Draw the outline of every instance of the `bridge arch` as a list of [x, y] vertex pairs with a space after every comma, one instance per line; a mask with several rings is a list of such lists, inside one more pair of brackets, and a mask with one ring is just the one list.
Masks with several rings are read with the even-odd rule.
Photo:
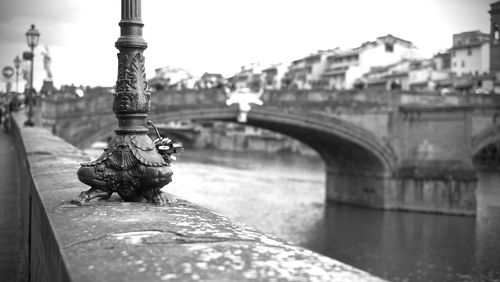
[[[291, 112], [273, 111], [267, 108], [254, 108], [248, 114], [246, 124], [267, 129], [290, 136], [308, 145], [317, 151], [324, 161], [326, 165], [327, 198], [331, 200], [378, 207], [384, 207], [387, 192], [394, 186], [394, 172], [397, 165], [395, 155], [390, 146], [384, 143], [371, 132], [334, 117], [309, 116], [299, 112]], [[239, 111], [235, 108], [225, 108], [214, 109], [194, 109], [150, 114], [150, 119], [159, 121], [176, 120], [215, 120], [235, 122]]]
[[[366, 130], [337, 118], [332, 117], [328, 117], [321, 120], [317, 116], [311, 117], [305, 116], [298, 113], [285, 113], [277, 111], [263, 110], [256, 108], [248, 113], [248, 120], [246, 124], [267, 129], [273, 131], [281, 133], [301, 141], [309, 145], [321, 155], [327, 164], [333, 161], [336, 155], [340, 156], [344, 155], [339, 149], [356, 149], [363, 154], [366, 162], [378, 162], [385, 172], [392, 172], [395, 166], [395, 158], [391, 149], [388, 145], [384, 145], [375, 135]], [[238, 110], [234, 108], [223, 108], [219, 109], [212, 109], [190, 110], [150, 114], [149, 118], [156, 121], [177, 120], [215, 120], [235, 122], [238, 114]], [[334, 155], [330, 156], [325, 151], [335, 150], [335, 145], [339, 146]], [[352, 155], [355, 152], [348, 152]], [[344, 147], [349, 144], [349, 148]]]
[[[394, 172], [397, 165], [395, 155], [390, 146], [384, 143], [371, 132], [335, 117], [324, 117], [296, 112], [290, 112], [274, 111], [268, 108], [254, 108], [248, 114], [247, 124], [281, 133], [294, 138], [310, 146], [319, 153], [326, 165], [327, 198], [332, 200], [379, 207], [383, 207], [387, 187], [392, 184]], [[238, 109], [234, 107], [217, 108], [161, 111], [150, 113], [148, 118], [156, 122], [163, 122], [177, 120], [193, 120], [197, 121], [212, 120], [235, 122], [238, 115]], [[101, 121], [90, 131], [81, 131], [74, 138], [76, 144], [88, 145], [89, 141], [110, 133], [116, 126], [116, 120], [107, 118], [105, 123]]]
[[495, 167], [496, 168], [500, 166], [500, 124], [498, 124], [485, 129], [479, 133], [472, 137], [471, 146], [471, 154], [473, 161], [476, 165], [491, 167]]
[[489, 145], [494, 144], [492, 143], [500, 142], [500, 124], [499, 124], [492, 126], [483, 130], [477, 134], [472, 137], [471, 147], [471, 151], [472, 155], [473, 156], [477, 155], [480, 151]]

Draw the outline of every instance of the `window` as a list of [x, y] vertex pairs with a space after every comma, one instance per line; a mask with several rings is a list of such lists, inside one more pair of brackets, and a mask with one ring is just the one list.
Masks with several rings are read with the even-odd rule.
[[465, 67], [465, 63], [463, 59], [461, 62], [461, 66], [462, 68]]
[[391, 52], [391, 54], [394, 50], [394, 45], [391, 43], [385, 43], [385, 51], [387, 52]]
[[499, 43], [500, 39], [500, 29], [498, 25], [498, 23], [494, 23], [493, 28], [493, 35], [494, 43], [497, 44]]
[[470, 56], [472, 55], [472, 51], [470, 47], [467, 49], [467, 55]]
[[452, 52], [452, 57], [455, 57], [456, 53], [456, 51], [454, 49]]
[[456, 67], [456, 62], [453, 62], [453, 67]]

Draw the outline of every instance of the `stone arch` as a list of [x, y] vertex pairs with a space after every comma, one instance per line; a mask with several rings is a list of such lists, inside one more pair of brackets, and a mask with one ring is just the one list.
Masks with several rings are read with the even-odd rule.
[[[275, 111], [264, 108], [254, 108], [248, 114], [247, 124], [285, 134], [298, 140], [308, 145], [317, 151], [324, 161], [326, 165], [327, 198], [331, 200], [384, 208], [387, 191], [393, 186], [394, 172], [397, 165], [395, 154], [389, 145], [383, 142], [371, 132], [342, 120], [334, 117], [324, 117], [298, 113]], [[158, 122], [174, 120], [215, 120], [235, 122], [238, 115], [238, 109], [234, 107], [176, 110], [162, 112], [150, 113], [149, 119]], [[112, 118], [107, 124], [101, 124], [101, 128], [87, 134], [87, 140], [96, 136], [101, 136], [117, 126], [116, 120]], [[80, 138], [76, 144], [85, 144], [85, 138]]]
[[[390, 147], [373, 134], [364, 129], [334, 117], [308, 117], [300, 114], [284, 113], [268, 110], [254, 109], [249, 113], [247, 124], [279, 132], [297, 139], [309, 145], [320, 153], [326, 163], [331, 163], [335, 156], [331, 156], [325, 151], [334, 150], [333, 146], [340, 145], [345, 149], [356, 149], [363, 153], [367, 161], [376, 161], [385, 172], [392, 172], [396, 165], [395, 155]], [[218, 109], [184, 110], [161, 113], [151, 113], [148, 118], [154, 121], [177, 120], [218, 120], [235, 122], [238, 112], [236, 108], [222, 108]], [[80, 146], [111, 132], [118, 126], [115, 117], [110, 116], [105, 121], [93, 126], [91, 132], [82, 132], [70, 139], [78, 139], [69, 141]], [[88, 127], [90, 120], [79, 122], [64, 121], [64, 124], [69, 124], [73, 127], [79, 128], [78, 124], [83, 123]], [[58, 128], [62, 132], [65, 128]], [[351, 147], [345, 148], [345, 145]]]
[[[378, 207], [387, 207], [386, 200], [395, 186], [394, 172], [397, 165], [395, 154], [390, 146], [382, 142], [378, 137], [364, 129], [334, 117], [322, 117], [289, 112], [274, 111], [267, 109], [257, 108], [251, 110], [248, 114], [247, 124], [268, 129], [290, 136], [307, 144], [317, 151], [326, 164], [327, 199], [335, 201]], [[153, 114], [149, 116], [154, 120], [218, 120], [235, 122], [239, 111], [235, 108], [221, 108], [215, 109], [187, 110]]]
[[474, 164], [477, 166], [500, 167], [500, 123], [484, 130], [472, 137], [471, 146], [471, 156]]
[[483, 130], [477, 134], [472, 137], [471, 144], [471, 151], [472, 157], [476, 155], [483, 149], [487, 146], [494, 143], [499, 142], [500, 142], [500, 124], [499, 124], [492, 126]]
[[[320, 118], [318, 117], [308, 117], [300, 114], [284, 113], [276, 111], [253, 109], [249, 112], [247, 124], [250, 125], [264, 128], [290, 136], [307, 144], [316, 149], [328, 164], [333, 156], [328, 156], [325, 152], [330, 147], [340, 142], [349, 143], [354, 147], [370, 155], [366, 157], [372, 158], [377, 161], [384, 171], [388, 172], [392, 172], [396, 165], [395, 155], [390, 147], [382, 142], [378, 137], [364, 129], [337, 118], [331, 117]], [[159, 121], [164, 120], [218, 120], [235, 122], [238, 111], [234, 108], [188, 110], [164, 113], [150, 114], [150, 119]], [[329, 143], [336, 140], [338, 142]]]

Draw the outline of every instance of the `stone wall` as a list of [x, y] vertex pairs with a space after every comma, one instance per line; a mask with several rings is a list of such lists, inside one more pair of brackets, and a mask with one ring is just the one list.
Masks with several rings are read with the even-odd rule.
[[472, 107], [429, 107], [425, 108], [409, 107], [401, 107], [397, 116], [397, 129], [399, 141], [395, 143], [400, 156], [398, 169], [395, 173], [396, 185], [386, 195], [386, 201], [387, 205], [400, 209], [466, 215], [476, 215], [476, 200], [477, 174], [472, 163], [471, 153]]
[[[14, 131], [20, 163], [23, 222], [25, 248], [22, 256], [26, 280], [31, 281], [254, 281], [382, 281], [365, 272], [318, 254], [283, 241], [183, 200], [174, 207], [163, 207], [140, 203], [125, 203], [115, 196], [108, 201], [97, 202], [83, 206], [72, 206], [68, 201], [87, 188], [77, 180], [76, 173], [80, 162], [85, 161], [89, 158], [71, 145], [41, 128], [28, 128], [16, 126]], [[15, 118], [20, 125], [25, 118], [18, 113]]]

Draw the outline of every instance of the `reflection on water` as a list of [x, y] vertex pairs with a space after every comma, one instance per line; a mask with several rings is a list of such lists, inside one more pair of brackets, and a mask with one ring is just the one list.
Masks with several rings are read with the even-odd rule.
[[482, 172], [478, 197], [478, 218], [404, 212], [384, 211], [325, 202], [325, 181], [324, 166], [320, 158], [260, 153], [225, 152], [210, 150], [191, 150], [180, 156], [179, 161], [173, 164], [174, 176], [173, 182], [167, 186], [166, 191], [256, 227], [262, 230], [393, 281], [500, 281], [500, 186], [500, 174], [496, 172]]

